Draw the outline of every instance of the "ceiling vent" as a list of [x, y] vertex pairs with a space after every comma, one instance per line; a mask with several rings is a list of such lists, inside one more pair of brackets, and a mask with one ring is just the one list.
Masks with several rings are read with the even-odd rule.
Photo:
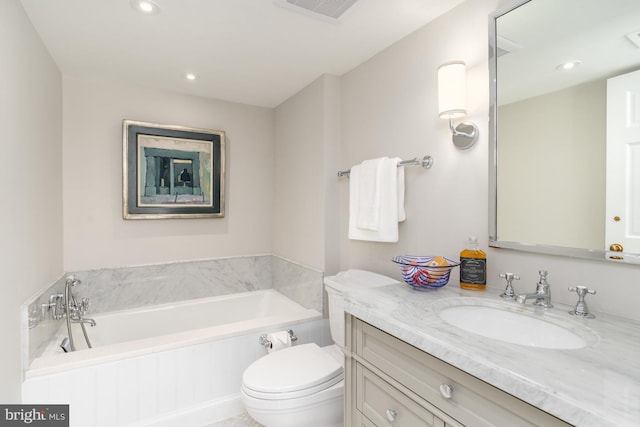
[[626, 34], [626, 36], [636, 47], [640, 48], [640, 32], [631, 32], [633, 33]]
[[502, 56], [514, 51], [522, 48], [521, 45], [505, 37], [498, 34], [496, 39], [497, 45], [497, 57]]
[[292, 10], [332, 22], [337, 22], [342, 15], [354, 4], [359, 0], [274, 0], [274, 3]]
[[500, 57], [509, 53], [509, 51], [498, 46], [497, 49], [497, 57]]

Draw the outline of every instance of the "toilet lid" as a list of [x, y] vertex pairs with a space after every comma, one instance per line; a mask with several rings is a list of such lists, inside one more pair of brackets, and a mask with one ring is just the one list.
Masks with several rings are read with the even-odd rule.
[[256, 397], [267, 398], [275, 394], [282, 395], [274, 398], [290, 398], [303, 396], [323, 390], [341, 381], [343, 377], [343, 366], [327, 352], [323, 350], [314, 343], [311, 343], [292, 347], [272, 353], [256, 361], [246, 369], [243, 375], [243, 387], [246, 393]]

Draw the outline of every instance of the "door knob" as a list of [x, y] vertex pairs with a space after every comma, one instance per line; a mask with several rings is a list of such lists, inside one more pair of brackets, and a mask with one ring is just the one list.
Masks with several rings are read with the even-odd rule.
[[[623, 252], [623, 250], [624, 250], [622, 245], [618, 243], [613, 243], [612, 245], [611, 243], [609, 250], [613, 252]], [[608, 257], [611, 259], [615, 259], [620, 260], [625, 258], [622, 256], [616, 255], [612, 255]]]

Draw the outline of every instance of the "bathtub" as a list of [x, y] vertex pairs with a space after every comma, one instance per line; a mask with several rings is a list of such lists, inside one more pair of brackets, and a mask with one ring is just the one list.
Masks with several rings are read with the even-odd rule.
[[74, 324], [74, 339], [77, 351], [65, 354], [58, 345], [67, 334], [65, 323], [61, 322], [59, 334], [49, 345], [42, 355], [33, 361], [26, 373], [23, 385], [23, 403], [70, 403], [70, 426], [172, 425], [177, 422], [183, 425], [203, 425], [233, 416], [243, 411], [239, 396], [242, 372], [254, 361], [266, 354], [266, 350], [258, 342], [259, 334], [291, 328], [298, 337], [298, 343], [315, 342], [322, 346], [330, 343], [328, 323], [318, 311], [305, 308], [274, 290], [270, 289], [86, 316], [96, 320], [96, 327], [85, 326], [93, 347], [87, 349], [79, 324]]

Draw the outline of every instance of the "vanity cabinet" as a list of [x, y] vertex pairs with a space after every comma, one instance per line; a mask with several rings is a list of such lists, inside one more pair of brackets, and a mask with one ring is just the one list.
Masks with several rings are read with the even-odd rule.
[[346, 318], [345, 409], [345, 427], [376, 426], [412, 427], [423, 426], [451, 427], [472, 426], [540, 426], [549, 427], [570, 425], [555, 417], [480, 380], [348, 314]]

